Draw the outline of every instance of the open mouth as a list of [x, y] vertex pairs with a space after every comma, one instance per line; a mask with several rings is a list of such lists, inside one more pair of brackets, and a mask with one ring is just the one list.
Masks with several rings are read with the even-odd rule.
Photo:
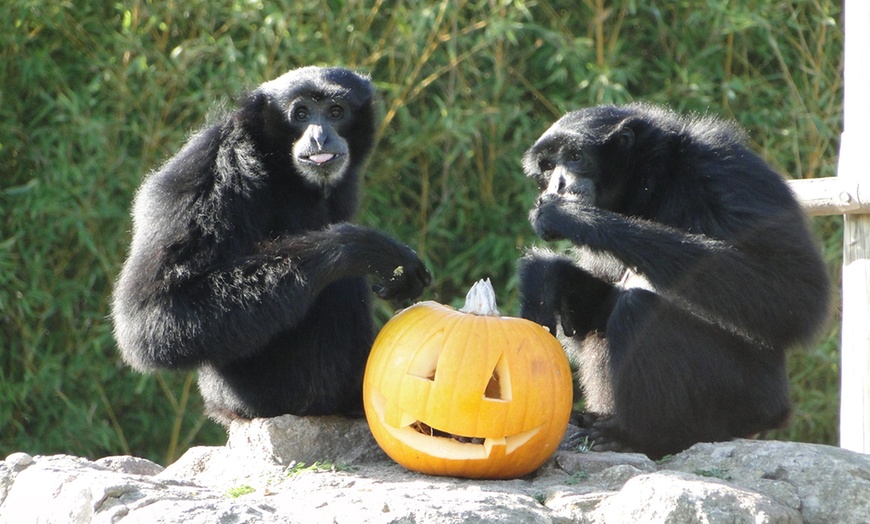
[[304, 158], [309, 161], [318, 164], [322, 164], [330, 161], [336, 158], [338, 155], [331, 153], [319, 153], [311, 155], [302, 158]]

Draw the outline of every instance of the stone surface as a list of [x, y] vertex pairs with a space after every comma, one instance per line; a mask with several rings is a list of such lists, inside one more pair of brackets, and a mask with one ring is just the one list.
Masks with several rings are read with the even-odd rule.
[[386, 459], [385, 453], [379, 448], [365, 422], [359, 419], [352, 419], [341, 417], [301, 417], [285, 416], [268, 419], [256, 419], [249, 422], [234, 421], [231, 426], [227, 445], [237, 456], [269, 460], [285, 465], [294, 462], [312, 463], [316, 461], [327, 461], [339, 463], [367, 462]]
[[30, 457], [27, 453], [14, 453], [0, 463], [0, 522], [5, 523], [264, 523], [293, 522], [461, 523], [472, 522], [587, 523], [634, 522], [715, 523], [870, 522], [870, 457], [828, 446], [770, 441], [739, 441], [698, 445], [659, 464], [637, 454], [559, 452], [537, 472], [525, 478], [505, 481], [479, 481], [415, 474], [395, 464], [376, 447], [363, 421], [329, 418], [284, 417], [233, 424], [227, 447], [195, 447], [167, 468], [136, 457], [107, 457], [95, 461], [64, 455]]
[[605, 499], [592, 513], [592, 522], [703, 522], [713, 524], [724, 523], [766, 523], [799, 524], [803, 521], [799, 512], [785, 504], [754, 491], [730, 485], [722, 481], [675, 471], [664, 471], [657, 473], [641, 475], [629, 479], [617, 493]]
[[102, 466], [117, 472], [148, 476], [160, 473], [165, 469], [163, 467], [148, 460], [140, 458], [128, 456], [112, 456], [99, 459], [94, 462], [98, 465]]
[[735, 441], [715, 444], [699, 444], [662, 465], [669, 469], [722, 476], [726, 481], [753, 489], [779, 500], [800, 511], [806, 522], [870, 522], [870, 455], [859, 454], [836, 447], [776, 441]]

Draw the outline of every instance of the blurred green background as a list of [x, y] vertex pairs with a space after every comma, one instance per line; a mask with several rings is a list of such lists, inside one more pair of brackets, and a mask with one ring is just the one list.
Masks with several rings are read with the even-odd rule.
[[[753, 147], [783, 174], [796, 178], [834, 176], [842, 121], [842, 2], [825, 0], [571, 1], [452, 0], [439, 2], [202, 0], [40, 1], [7, 0], [0, 22], [0, 432], [0, 459], [12, 452], [67, 453], [94, 458], [112, 454], [136, 454], [167, 465], [191, 445], [225, 443], [225, 430], [203, 418], [192, 373], [137, 374], [119, 362], [108, 317], [110, 293], [130, 242], [130, 201], [143, 176], [173, 154], [218, 104], [228, 105], [237, 93], [303, 64], [341, 65], [371, 73], [383, 99], [378, 147], [368, 166], [360, 221], [377, 227], [414, 246], [435, 274], [434, 286], [423, 297], [456, 305], [476, 278], [492, 277], [503, 313], [516, 314], [515, 263], [523, 249], [537, 242], [526, 218], [536, 191], [520, 170], [520, 154], [564, 111], [596, 103], [648, 100], [678, 109], [734, 118], [749, 130]], [[795, 350], [790, 359], [795, 414], [791, 427], [769, 437], [836, 444], [838, 437], [838, 313], [816, 346]], [[842, 220], [835, 217], [813, 219], [835, 282], [839, 282]], [[378, 303], [378, 323], [391, 316], [392, 305]]]

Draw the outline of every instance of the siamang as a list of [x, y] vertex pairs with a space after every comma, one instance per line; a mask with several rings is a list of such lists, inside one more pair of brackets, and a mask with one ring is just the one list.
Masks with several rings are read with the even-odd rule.
[[641, 451], [654, 458], [678, 452], [697, 442], [747, 437], [784, 425], [791, 414], [784, 352], [791, 346], [808, 343], [827, 318], [829, 285], [826, 269], [801, 209], [783, 179], [744, 145], [745, 136], [737, 125], [710, 117], [688, 117], [643, 103], [621, 107], [601, 106], [568, 113], [549, 128], [523, 156], [523, 170], [542, 190], [529, 217], [534, 230], [543, 240], [567, 240], [571, 245], [566, 255], [538, 247], [519, 260], [521, 315], [557, 332], [573, 365], [586, 406], [573, 419], [580, 429], [566, 435], [566, 443], [588, 442], [597, 450]]
[[378, 279], [371, 288], [383, 299], [406, 300], [419, 296], [432, 279], [414, 250], [373, 229], [350, 223], [357, 210], [360, 171], [373, 147], [376, 123], [374, 89], [368, 78], [341, 68], [307, 67], [291, 71], [243, 95], [234, 109], [190, 138], [186, 145], [157, 171], [146, 178], [136, 196], [132, 214], [134, 226], [130, 253], [114, 290], [112, 311], [116, 338], [124, 360], [136, 369], [199, 369], [198, 382], [209, 416], [226, 425], [233, 419], [287, 415], [360, 414], [362, 376], [374, 334], [367, 275]]

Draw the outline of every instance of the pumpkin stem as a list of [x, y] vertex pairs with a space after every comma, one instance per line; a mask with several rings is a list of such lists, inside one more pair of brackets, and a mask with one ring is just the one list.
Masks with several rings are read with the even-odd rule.
[[467, 294], [465, 304], [460, 310], [461, 312], [486, 316], [501, 316], [497, 309], [495, 293], [489, 278], [485, 280], [480, 280], [474, 284]]

